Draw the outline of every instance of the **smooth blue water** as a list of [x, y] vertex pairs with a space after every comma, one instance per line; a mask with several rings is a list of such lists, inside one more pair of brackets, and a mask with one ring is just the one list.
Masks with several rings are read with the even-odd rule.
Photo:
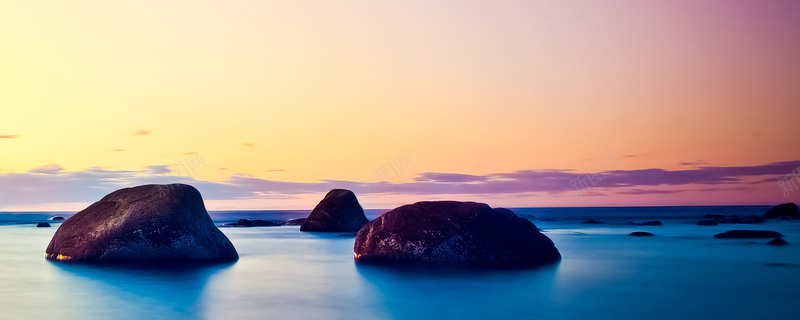
[[[162, 268], [54, 263], [44, 259], [43, 253], [58, 224], [51, 228], [35, 228], [33, 223], [57, 214], [49, 213], [0, 213], [0, 256], [0, 319], [449, 319], [642, 319], [738, 319], [793, 318], [800, 313], [800, 305], [795, 302], [800, 292], [800, 221], [771, 221], [758, 225], [697, 226], [693, 223], [706, 213], [761, 214], [766, 207], [713, 207], [716, 212], [705, 212], [712, 207], [676, 207], [652, 210], [653, 215], [647, 217], [648, 208], [583, 209], [579, 208], [529, 208], [514, 211], [559, 220], [535, 222], [556, 244], [563, 256], [561, 263], [532, 270], [466, 270], [412, 268], [393, 268], [355, 264], [352, 257], [353, 235], [303, 233], [298, 226], [220, 229], [231, 239], [241, 256], [239, 261], [226, 265]], [[783, 247], [766, 246], [766, 240], [713, 239], [713, 234], [739, 228], [773, 230], [783, 233], [791, 245]], [[211, 214], [218, 223], [244, 218], [288, 219], [308, 212], [228, 212]], [[589, 225], [578, 223], [586, 217], [613, 222], [652, 220], [653, 216], [664, 222], [664, 226]], [[652, 231], [656, 237], [640, 238], [627, 236], [630, 231]], [[373, 217], [382, 211], [372, 211], [367, 214]]]

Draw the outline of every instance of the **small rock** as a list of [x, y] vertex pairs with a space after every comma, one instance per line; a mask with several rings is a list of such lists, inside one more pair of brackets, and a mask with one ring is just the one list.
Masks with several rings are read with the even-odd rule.
[[781, 238], [776, 238], [766, 243], [769, 245], [774, 245], [779, 246], [788, 245], [788, 242]]
[[636, 236], [640, 237], [645, 236], [653, 236], [653, 234], [649, 232], [639, 231], [635, 231], [637, 232], [632, 232], [631, 231], [630, 236]]
[[64, 221], [65, 219], [64, 217], [60, 216], [55, 216], [50, 218], [47, 220], [56, 221]]
[[352, 191], [344, 189], [331, 189], [312, 211], [305, 222], [300, 226], [300, 231], [315, 232], [355, 232], [360, 230], [368, 221], [360, 204]]
[[774, 231], [752, 230], [731, 230], [724, 233], [717, 234], [713, 237], [718, 238], [773, 238], [782, 237], [782, 234]]
[[588, 224], [604, 224], [604, 222], [591, 219], [589, 220], [584, 221], [581, 223]]
[[40, 222], [42, 223], [38, 223], [36, 227], [51, 227], [51, 225], [49, 223], [45, 222]]
[[642, 225], [649, 226], [659, 226], [664, 224], [660, 221], [648, 221], [643, 223], [642, 224]]

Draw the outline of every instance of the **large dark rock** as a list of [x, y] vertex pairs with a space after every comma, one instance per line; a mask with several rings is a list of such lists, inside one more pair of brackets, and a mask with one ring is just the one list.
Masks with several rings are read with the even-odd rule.
[[634, 231], [636, 232], [631, 232], [630, 235], [631, 236], [643, 237], [644, 236], [654, 236], [653, 234], [649, 232], [639, 231]]
[[800, 210], [795, 203], [785, 203], [771, 208], [766, 211], [763, 217], [771, 219], [778, 218], [783, 216], [787, 216], [793, 219], [800, 219]]
[[327, 193], [323, 200], [317, 205], [302, 224], [300, 228], [301, 231], [324, 232], [356, 232], [369, 220], [365, 217], [364, 212], [355, 195], [352, 191], [343, 189], [333, 189]]
[[782, 237], [782, 234], [774, 231], [754, 230], [731, 230], [724, 233], [717, 234], [713, 237], [718, 238], [771, 238]]
[[56, 232], [46, 250], [46, 257], [53, 260], [84, 261], [108, 261], [131, 260], [143, 261], [156, 260], [208, 260], [231, 261], [238, 259], [238, 254], [230, 241], [213, 223], [206, 210], [200, 193], [192, 186], [181, 184], [169, 185], [146, 185], [118, 190], [111, 193], [65, 221]]
[[49, 223], [45, 222], [40, 222], [42, 223], [38, 223], [36, 227], [51, 227], [51, 225]]
[[495, 266], [529, 266], [552, 263], [560, 260], [560, 254], [550, 239], [538, 231], [537, 227], [529, 220], [519, 217], [510, 210], [501, 208], [493, 209], [484, 203], [447, 201], [434, 201], [432, 202], [420, 202], [395, 208], [365, 225], [357, 234], [354, 247], [355, 259], [359, 262], [422, 262], [472, 264]]
[[56, 221], [64, 221], [65, 219], [64, 217], [60, 216], [54, 216], [50, 218], [47, 220]]

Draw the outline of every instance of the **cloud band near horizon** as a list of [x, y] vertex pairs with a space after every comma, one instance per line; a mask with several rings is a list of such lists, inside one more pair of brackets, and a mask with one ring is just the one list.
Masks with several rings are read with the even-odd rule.
[[[224, 182], [199, 181], [187, 176], [176, 176], [165, 166], [152, 166], [136, 171], [120, 170], [116, 171], [95, 167], [70, 172], [55, 163], [22, 173], [12, 173], [0, 174], [0, 207], [49, 203], [76, 202], [92, 202], [117, 189], [145, 184], [187, 183], [199, 189], [206, 200], [269, 199], [285, 199], [302, 194], [324, 193], [333, 188], [343, 188], [352, 190], [358, 194], [393, 194], [416, 195], [457, 194], [493, 195], [504, 194], [543, 193], [556, 195], [575, 190], [570, 182], [584, 174], [568, 170], [523, 170], [507, 173], [480, 175], [429, 172], [420, 174], [410, 182], [402, 183], [329, 180], [307, 183], [266, 180], [245, 175], [234, 175]], [[662, 169], [618, 170], [611, 171], [595, 185], [594, 195], [603, 195], [596, 190], [613, 194], [632, 195], [669, 194], [688, 190], [675, 190], [674, 186], [683, 187], [707, 185], [706, 190], [737, 190], [744, 191], [755, 188], [754, 184], [774, 182], [800, 167], [800, 160], [753, 166], [723, 167], [701, 167], [696, 169], [671, 171]]]

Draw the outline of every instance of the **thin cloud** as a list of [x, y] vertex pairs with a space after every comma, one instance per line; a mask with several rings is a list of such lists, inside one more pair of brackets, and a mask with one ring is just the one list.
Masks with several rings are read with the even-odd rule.
[[133, 131], [132, 135], [148, 135], [152, 134], [152, 132], [148, 130], [139, 130], [134, 132]]
[[122, 149], [113, 149], [110, 151], [115, 152], [120, 152], [125, 150]]
[[704, 165], [708, 164], [708, 163], [702, 160], [696, 160], [698, 161], [690, 162], [679, 162], [679, 165], [684, 166], [693, 166]]
[[14, 139], [18, 138], [18, 135], [0, 135], [0, 139]]
[[255, 148], [256, 145], [253, 143], [249, 143], [249, 142], [247, 143], [242, 143], [241, 145], [245, 147], [251, 148]]
[[57, 174], [65, 170], [64, 169], [64, 168], [57, 164], [49, 164], [51, 165], [47, 165], [33, 169], [29, 170], [28, 173], [39, 174], [45, 174], [50, 175]]
[[265, 172], [284, 172], [288, 170], [285, 169], [272, 169], [268, 170], [265, 170]]

